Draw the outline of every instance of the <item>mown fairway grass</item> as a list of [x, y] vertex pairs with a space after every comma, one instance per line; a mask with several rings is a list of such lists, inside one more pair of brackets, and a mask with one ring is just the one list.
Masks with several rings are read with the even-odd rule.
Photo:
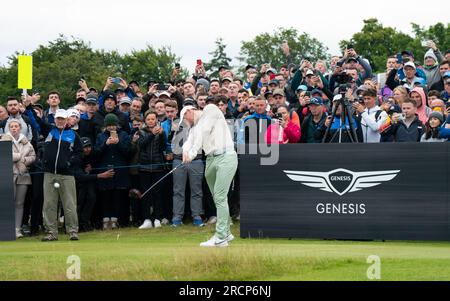
[[78, 242], [70, 242], [65, 234], [61, 234], [59, 242], [43, 243], [37, 238], [27, 238], [14, 242], [0, 242], [0, 280], [66, 280], [67, 259], [71, 254], [81, 257], [81, 280], [367, 280], [366, 272], [370, 265], [366, 262], [368, 255], [378, 255], [381, 259], [381, 280], [450, 280], [450, 242], [370, 242], [272, 239], [239, 239], [239, 225], [233, 225], [232, 230], [236, 237], [229, 248], [211, 249], [199, 248], [199, 243], [213, 234], [213, 227], [195, 228], [189, 225], [178, 228], [164, 227], [160, 229], [142, 230], [128, 228], [110, 232], [97, 231], [81, 234]]

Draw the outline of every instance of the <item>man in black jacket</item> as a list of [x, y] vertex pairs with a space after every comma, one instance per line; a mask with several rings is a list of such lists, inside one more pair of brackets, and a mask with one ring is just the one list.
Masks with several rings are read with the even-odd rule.
[[93, 151], [91, 139], [87, 137], [80, 137], [83, 149], [82, 163], [77, 170], [75, 175], [77, 187], [77, 210], [80, 232], [89, 231], [93, 229], [90, 222], [96, 201], [96, 189], [97, 179], [105, 179], [114, 177], [114, 170], [108, 170], [102, 173], [97, 174], [92, 172], [94, 167], [96, 166], [96, 157]]
[[104, 124], [104, 119], [107, 114], [111, 113], [117, 116], [119, 123], [120, 128], [128, 134], [132, 133], [128, 121], [128, 117], [117, 108], [117, 101], [116, 96], [112, 91], [107, 90], [103, 92], [104, 106], [96, 112], [93, 118], [93, 121], [96, 127], [96, 133], [100, 133], [102, 128]]
[[78, 240], [78, 221], [76, 207], [76, 190], [74, 174], [76, 168], [81, 163], [82, 147], [78, 134], [67, 126], [67, 112], [62, 109], [58, 109], [55, 114], [55, 125], [51, 130], [45, 140], [43, 158], [44, 180], [44, 198], [43, 213], [44, 225], [48, 234], [41, 241], [51, 241], [58, 240], [58, 201], [61, 200], [63, 207], [65, 219], [66, 231], [69, 234], [70, 240]]
[[417, 106], [415, 102], [409, 99], [408, 99], [403, 102], [402, 107], [402, 114], [396, 113], [392, 114], [392, 126], [387, 129], [382, 134], [382, 141], [408, 142], [420, 142], [420, 140], [424, 130], [424, 127], [417, 114]]

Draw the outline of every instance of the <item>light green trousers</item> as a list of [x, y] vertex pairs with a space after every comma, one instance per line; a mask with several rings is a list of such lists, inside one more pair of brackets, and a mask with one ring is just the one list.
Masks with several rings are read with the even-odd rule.
[[213, 197], [217, 212], [216, 235], [219, 239], [225, 239], [230, 233], [230, 226], [231, 220], [229, 212], [228, 199], [227, 195], [232, 181], [236, 171], [238, 162], [236, 152], [232, 153], [228, 153], [217, 156], [208, 156], [206, 162], [205, 177], [210, 190]]

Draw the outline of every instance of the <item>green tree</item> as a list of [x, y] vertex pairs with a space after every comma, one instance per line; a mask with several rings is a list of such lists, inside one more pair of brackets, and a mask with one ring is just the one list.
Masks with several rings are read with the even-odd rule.
[[306, 33], [301, 34], [294, 28], [280, 28], [272, 34], [268, 33], [263, 33], [257, 36], [252, 41], [243, 41], [241, 46], [239, 60], [245, 64], [250, 64], [259, 66], [265, 63], [268, 63], [277, 68], [286, 62], [286, 58], [282, 51], [281, 46], [284, 41], [287, 41], [290, 49], [290, 53], [293, 58], [295, 63], [299, 64], [302, 58], [307, 58], [314, 61], [321, 59], [326, 59], [328, 56], [327, 52], [328, 48], [324, 46], [321, 42]]
[[140, 83], [144, 83], [151, 79], [161, 82], [166, 82], [170, 81], [170, 77], [176, 62], [181, 60], [173, 54], [169, 48], [163, 47], [156, 50], [150, 46], [147, 46], [147, 48], [143, 50], [133, 50], [130, 54], [126, 54], [121, 58], [119, 60], [117, 65], [119, 76], [131, 80], [135, 80]]
[[364, 25], [360, 32], [354, 33], [350, 40], [342, 40], [339, 44], [343, 51], [349, 43], [352, 43], [357, 53], [368, 59], [374, 68], [374, 72], [383, 72], [385, 68], [386, 58], [404, 50], [409, 50], [413, 52], [415, 59], [419, 63], [423, 61], [423, 56], [428, 49], [420, 45], [421, 41], [429, 39], [435, 41], [439, 48], [446, 49], [450, 46], [449, 41], [450, 31], [449, 26], [441, 23], [431, 26], [427, 29], [413, 23], [412, 26], [414, 36], [403, 33], [391, 27], [385, 27], [375, 18], [364, 20]]
[[[73, 38], [69, 39], [62, 35], [47, 45], [41, 45], [31, 53], [33, 57], [33, 87], [39, 89], [44, 97], [50, 90], [58, 90], [61, 94], [61, 100], [64, 107], [74, 104], [76, 91], [79, 87], [78, 82], [83, 75], [90, 87], [94, 87], [98, 90], [103, 89], [107, 76], [119, 76], [128, 81], [133, 79], [143, 84], [151, 78], [160, 81], [168, 81], [175, 63], [179, 59], [166, 47], [156, 50], [149, 46], [143, 50], [133, 51], [129, 54], [121, 55], [116, 51], [92, 50], [90, 44], [80, 39]], [[22, 92], [17, 89], [17, 66], [19, 53], [17, 52], [9, 57], [9, 66], [0, 68], [0, 96], [1, 102], [5, 101], [8, 95], [18, 95]]]
[[209, 62], [204, 64], [205, 70], [209, 73], [211, 78], [217, 77], [219, 76], [218, 71], [219, 67], [222, 66], [227, 66], [229, 67], [232, 60], [231, 58], [227, 57], [226, 53], [225, 52], [226, 45], [224, 43], [222, 38], [218, 38], [215, 42], [216, 46], [216, 48], [213, 52], [209, 52], [209, 53], [212, 57], [213, 58]]

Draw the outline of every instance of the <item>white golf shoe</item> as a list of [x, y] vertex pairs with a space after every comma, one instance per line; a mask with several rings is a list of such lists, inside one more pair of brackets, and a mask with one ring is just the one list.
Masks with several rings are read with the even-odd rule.
[[152, 224], [151, 220], [148, 219], [147, 218], [139, 228], [140, 229], [151, 229], [153, 227]]

